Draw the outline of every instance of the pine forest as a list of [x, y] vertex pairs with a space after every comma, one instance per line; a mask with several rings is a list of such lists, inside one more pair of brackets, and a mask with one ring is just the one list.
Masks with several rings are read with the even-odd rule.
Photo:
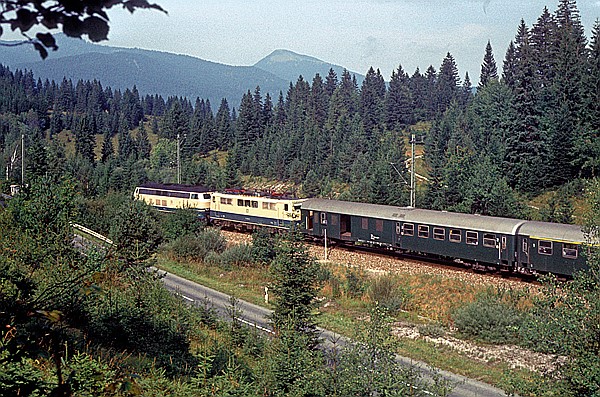
[[[585, 224], [588, 209], [600, 220], [597, 176], [600, 172], [600, 20], [587, 38], [574, 0], [560, 0], [554, 13], [546, 7], [531, 26], [522, 19], [508, 48], [493, 48], [491, 42], [482, 43], [481, 77], [475, 82], [459, 71], [457, 60], [449, 51], [439, 64], [407, 71], [400, 64], [389, 77], [371, 67], [360, 85], [350, 72], [298, 77], [285, 92], [267, 93], [256, 87], [239, 98], [223, 98], [219, 104], [200, 98], [140, 94], [135, 86], [122, 90], [104, 86], [101, 81], [43, 81], [27, 70], [12, 70], [0, 64], [0, 300], [0, 396], [388, 396], [449, 395], [451, 386], [438, 379], [430, 384], [394, 361], [398, 346], [390, 338], [391, 317], [410, 311], [415, 292], [392, 286], [391, 277], [367, 285], [363, 274], [352, 269], [339, 276], [315, 263], [294, 233], [280, 237], [257, 232], [250, 243], [231, 248], [219, 232], [198, 223], [186, 209], [168, 217], [131, 198], [135, 187], [147, 182], [201, 185], [215, 191], [231, 188], [269, 188], [289, 191], [299, 197], [315, 197], [400, 206], [410, 205], [411, 145], [416, 144], [416, 207], [427, 209], [564, 223]], [[553, 280], [533, 287], [547, 290], [545, 297], [524, 298], [520, 291], [489, 291], [432, 325], [420, 326], [434, 337], [441, 327], [458, 327], [462, 335], [482, 343], [510, 343], [558, 357], [560, 372], [514, 376], [510, 368], [502, 368], [495, 384], [520, 395], [600, 396], [600, 369], [597, 322], [600, 298], [597, 270], [565, 286]], [[159, 275], [146, 269], [158, 260], [203, 263], [218, 269], [216, 278], [253, 269], [270, 282], [277, 299], [272, 320], [278, 335], [268, 338], [245, 328], [236, 321], [236, 298], [231, 298], [230, 321], [221, 321], [209, 307], [189, 307], [162, 288]], [[315, 298], [324, 294], [341, 297], [355, 307], [370, 307], [354, 337], [361, 342], [334, 353], [317, 350]], [[73, 240], [71, 224], [83, 224], [115, 241], [109, 251], [92, 250], [85, 255]], [[10, 185], [24, 185], [22, 193], [9, 200]]]

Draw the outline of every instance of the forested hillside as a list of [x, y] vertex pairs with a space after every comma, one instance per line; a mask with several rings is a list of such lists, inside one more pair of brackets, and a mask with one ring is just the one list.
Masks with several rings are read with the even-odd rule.
[[94, 196], [113, 190], [130, 191], [133, 186], [143, 181], [174, 182], [178, 136], [182, 158], [182, 182], [222, 188], [242, 185], [244, 176], [260, 176], [270, 180], [293, 182], [302, 196], [325, 196], [387, 204], [408, 205], [408, 175], [405, 169], [407, 142], [412, 131], [425, 138], [424, 155], [426, 167], [421, 171], [429, 180], [418, 185], [417, 203], [421, 207], [506, 216], [530, 216], [523, 205], [526, 199], [548, 190], [563, 189], [542, 212], [544, 219], [569, 221], [572, 208], [568, 200], [558, 199], [579, 192], [577, 180], [596, 176], [600, 163], [599, 125], [600, 47], [600, 25], [595, 26], [588, 44], [575, 3], [564, 0], [553, 14], [546, 9], [531, 28], [522, 22], [505, 55], [501, 76], [489, 42], [483, 51], [481, 77], [475, 91], [467, 74], [461, 81], [455, 58], [448, 53], [437, 70], [433, 66], [408, 74], [400, 65], [386, 84], [380, 72], [371, 68], [360, 86], [346, 70], [339, 77], [332, 69], [326, 76], [316, 75], [308, 81], [301, 77], [277, 98], [262, 94], [260, 86], [245, 94], [237, 111], [224, 98], [218, 105], [200, 98], [141, 96], [135, 86], [123, 91], [105, 87], [99, 81], [41, 81], [29, 71], [0, 69], [0, 128], [1, 162], [11, 181], [20, 181], [19, 143], [24, 134], [26, 151], [26, 180], [45, 173], [57, 179], [67, 174], [79, 181], [86, 195]]

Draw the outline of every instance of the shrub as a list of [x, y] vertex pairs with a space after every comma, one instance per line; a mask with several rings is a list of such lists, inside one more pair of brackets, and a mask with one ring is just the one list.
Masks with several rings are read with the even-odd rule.
[[201, 245], [206, 252], [215, 251], [213, 252], [219, 253], [223, 252], [226, 248], [227, 244], [226, 240], [221, 234], [219, 230], [213, 229], [207, 229], [198, 235], [198, 238]]
[[164, 238], [168, 241], [172, 241], [181, 236], [188, 235], [199, 235], [202, 231], [204, 226], [203, 222], [198, 219], [198, 215], [196, 211], [192, 209], [178, 209], [173, 212], [166, 214], [161, 214], [160, 225]]
[[364, 293], [365, 289], [365, 283], [363, 275], [348, 268], [345, 275], [345, 280], [344, 291], [346, 295], [351, 298], [355, 298], [359, 297]]
[[216, 264], [220, 261], [219, 254], [225, 250], [226, 245], [226, 241], [219, 231], [211, 229], [206, 229], [198, 235], [185, 235], [177, 238], [163, 247], [166, 254], [177, 260], [183, 260], [199, 262], [203, 261]]
[[272, 261], [275, 256], [275, 246], [276, 244], [274, 236], [266, 229], [259, 229], [253, 233], [252, 248], [252, 255], [255, 263], [264, 265], [268, 265]]
[[164, 251], [172, 258], [178, 260], [194, 261], [199, 262], [205, 260], [208, 254], [205, 250], [199, 239], [195, 236], [191, 235], [186, 235], [176, 239], [163, 247]]
[[396, 312], [402, 309], [408, 309], [411, 296], [410, 292], [405, 288], [399, 286], [396, 279], [388, 275], [384, 275], [373, 280], [369, 288], [369, 296], [372, 301], [387, 309], [391, 313]]
[[526, 316], [522, 311], [518, 309], [514, 303], [503, 300], [499, 294], [493, 294], [487, 293], [481, 295], [473, 302], [457, 309], [453, 316], [454, 323], [460, 334], [464, 336], [476, 339], [484, 342], [497, 344], [514, 343], [518, 342], [519, 329], [523, 326]]
[[220, 254], [220, 266], [225, 269], [230, 269], [233, 267], [251, 266], [254, 262], [252, 246], [245, 244], [240, 244], [231, 247], [227, 249]]

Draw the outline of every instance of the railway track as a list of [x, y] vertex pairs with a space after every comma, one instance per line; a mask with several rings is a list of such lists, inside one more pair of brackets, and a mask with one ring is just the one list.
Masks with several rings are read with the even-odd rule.
[[[401, 255], [390, 252], [389, 254], [374, 251], [365, 247], [352, 247], [336, 245], [328, 247], [327, 258], [330, 262], [355, 268], [371, 273], [380, 274], [388, 273], [413, 275], [424, 274], [458, 279], [473, 285], [481, 285], [500, 286], [514, 288], [525, 288], [537, 284], [534, 278], [524, 277], [517, 275], [509, 275], [490, 272], [484, 273], [465, 267], [461, 264], [430, 258], [425, 259], [417, 256], [409, 255]], [[221, 230], [229, 244], [249, 243], [253, 240], [251, 234], [227, 230]], [[325, 261], [325, 250], [322, 245], [307, 242], [308, 249], [311, 255], [318, 260]]]

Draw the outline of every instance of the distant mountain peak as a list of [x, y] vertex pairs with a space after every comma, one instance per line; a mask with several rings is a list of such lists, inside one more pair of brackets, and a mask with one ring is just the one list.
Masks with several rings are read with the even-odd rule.
[[325, 62], [313, 57], [296, 53], [292, 51], [284, 49], [276, 49], [270, 54], [258, 62], [262, 62], [264, 61], [273, 63], [276, 62], [300, 62], [298, 61], [307, 62], [313, 62], [319, 64], [325, 64]]
[[[316, 74], [320, 74], [323, 78], [328, 74], [330, 69], [334, 70], [339, 77], [345, 68], [341, 66], [329, 63], [313, 57], [296, 53], [292, 51], [284, 49], [277, 49], [256, 63], [254, 67], [261, 69], [290, 82], [296, 82], [301, 74], [306, 81], [311, 81]], [[365, 77], [355, 72], [349, 72], [355, 75], [360, 85]]]

